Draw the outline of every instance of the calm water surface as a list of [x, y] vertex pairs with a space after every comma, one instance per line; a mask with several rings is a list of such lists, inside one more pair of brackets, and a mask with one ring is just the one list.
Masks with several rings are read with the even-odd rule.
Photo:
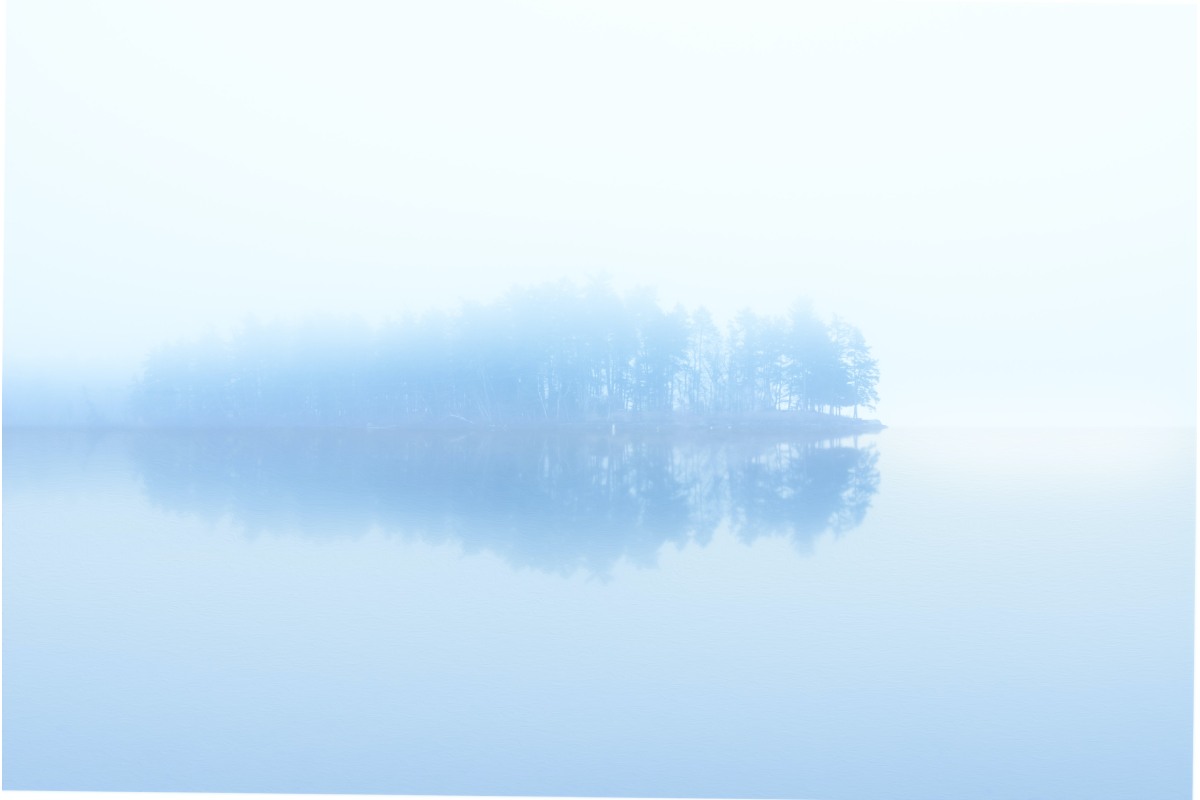
[[1195, 441], [1193, 430], [989, 431], [888, 430], [876, 436], [816, 445], [765, 438], [720, 440], [407, 436], [394, 433], [87, 434], [4, 432], [3, 779], [5, 789], [820, 798], [1185, 798], [1190, 795]]

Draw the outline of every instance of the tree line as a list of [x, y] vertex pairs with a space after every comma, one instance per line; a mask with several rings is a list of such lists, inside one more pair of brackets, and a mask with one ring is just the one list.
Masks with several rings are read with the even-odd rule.
[[722, 331], [705, 308], [662, 310], [650, 289], [621, 296], [603, 281], [582, 287], [563, 282], [513, 289], [495, 303], [463, 305], [456, 313], [413, 314], [374, 329], [359, 320], [323, 320], [292, 324], [245, 323], [232, 337], [213, 336], [163, 347], [149, 358], [132, 396], [135, 414], [143, 423], [197, 425], [396, 425], [453, 420], [490, 427], [520, 421], [601, 421], [670, 415], [733, 416], [782, 411], [805, 411], [841, 415], [875, 407], [878, 367], [859, 329], [836, 317], [825, 324], [806, 303], [796, 302], [785, 316], [761, 316], [744, 309]]

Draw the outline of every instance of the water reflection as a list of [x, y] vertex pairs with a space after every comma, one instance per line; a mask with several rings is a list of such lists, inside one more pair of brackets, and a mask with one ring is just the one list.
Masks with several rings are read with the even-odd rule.
[[414, 434], [394, 432], [144, 433], [132, 438], [131, 449], [150, 502], [167, 509], [213, 520], [228, 516], [252, 534], [285, 532], [319, 536], [363, 534], [376, 525], [389, 535], [459, 543], [466, 551], [493, 551], [512, 565], [562, 573], [585, 571], [602, 575], [622, 558], [650, 567], [663, 544], [706, 543], [723, 520], [746, 542], [765, 536], [785, 536], [803, 550], [823, 531], [843, 532], [861, 523], [879, 483], [876, 448], [853, 441], [794, 441], [775, 438], [645, 437]]

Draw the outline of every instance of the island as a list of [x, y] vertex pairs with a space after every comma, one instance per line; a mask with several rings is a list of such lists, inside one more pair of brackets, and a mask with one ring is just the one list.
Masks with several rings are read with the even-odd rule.
[[877, 403], [878, 365], [859, 329], [839, 317], [822, 321], [806, 301], [796, 301], [785, 315], [771, 316], [743, 310], [721, 327], [705, 308], [663, 310], [649, 289], [622, 295], [598, 279], [580, 287], [569, 281], [513, 289], [494, 303], [465, 304], [454, 313], [407, 314], [376, 327], [356, 318], [324, 318], [287, 322], [248, 321], [230, 335], [215, 334], [162, 347], [149, 357], [130, 397], [132, 419], [152, 427], [337, 427], [370, 429], [453, 428], [483, 430], [574, 429], [615, 434], [627, 432], [781, 430], [829, 435], [879, 430], [881, 422], [861, 417]]

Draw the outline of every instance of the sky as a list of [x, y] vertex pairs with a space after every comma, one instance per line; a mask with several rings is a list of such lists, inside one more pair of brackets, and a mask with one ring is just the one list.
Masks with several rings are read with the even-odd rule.
[[894, 425], [1194, 425], [1196, 405], [1196, 21], [1193, 7], [1135, 5], [552, 2], [77, 2], [9, 0], [3, 357], [6, 369], [133, 375], [147, 352], [164, 343], [257, 320], [354, 313], [378, 323], [402, 313], [495, 299], [511, 285], [606, 274], [618, 289], [654, 285], [663, 306], [703, 306], [725, 319], [743, 307], [780, 314], [799, 296], [858, 325], [880, 362], [879, 419]]

